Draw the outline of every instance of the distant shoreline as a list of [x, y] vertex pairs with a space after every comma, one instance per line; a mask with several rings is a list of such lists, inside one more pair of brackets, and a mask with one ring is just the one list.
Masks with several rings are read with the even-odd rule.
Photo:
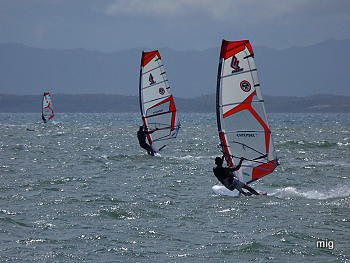
[[[52, 100], [55, 112], [62, 112], [98, 113], [109, 112], [139, 112], [139, 101], [138, 96], [127, 96], [111, 94], [83, 94], [79, 95], [63, 94], [52, 94]], [[346, 113], [350, 112], [350, 96], [343, 96], [328, 94], [318, 94], [316, 95], [303, 97], [281, 96], [264, 96], [266, 112], [342, 112]], [[0, 112], [5, 113], [28, 112], [41, 112], [41, 95], [18, 95], [0, 94]], [[175, 97], [176, 106], [179, 112], [215, 112], [215, 94], [209, 94], [193, 98], [183, 98]]]

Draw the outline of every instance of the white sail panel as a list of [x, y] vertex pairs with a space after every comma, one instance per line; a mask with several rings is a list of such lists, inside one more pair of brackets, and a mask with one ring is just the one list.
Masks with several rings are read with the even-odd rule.
[[149, 52], [143, 52], [141, 62], [139, 91], [141, 114], [146, 129], [152, 133], [148, 135], [148, 139], [149, 143], [156, 152], [161, 150], [174, 139], [176, 138], [178, 131], [180, 127], [180, 123], [177, 116], [177, 112], [175, 104], [159, 52], [156, 50]]
[[229, 166], [231, 166], [238, 163], [240, 156], [246, 159], [237, 175], [245, 182], [251, 182], [260, 178], [272, 172], [277, 165], [277, 160], [270, 130], [268, 124], [256, 68], [254, 58], [254, 54], [251, 46], [248, 40], [232, 42], [223, 40], [221, 50], [218, 74], [217, 91], [217, 118], [219, 135], [223, 151], [226, 155], [226, 160]]

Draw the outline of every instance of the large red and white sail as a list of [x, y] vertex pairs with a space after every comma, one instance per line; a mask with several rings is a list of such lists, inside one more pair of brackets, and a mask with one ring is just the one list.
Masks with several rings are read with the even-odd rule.
[[52, 104], [51, 97], [49, 92], [44, 92], [42, 102], [42, 118], [44, 122], [46, 122], [50, 120], [54, 117], [54, 113]]
[[238, 163], [240, 156], [246, 159], [243, 163], [241, 169], [237, 172], [237, 176], [243, 181], [247, 183], [251, 182], [269, 174], [275, 169], [278, 163], [274, 145], [267, 119], [254, 59], [254, 52], [248, 40], [238, 41], [233, 42], [224, 40], [222, 42], [218, 72], [216, 99], [217, 125], [222, 149], [225, 154], [228, 166], [232, 166]]
[[143, 123], [148, 131], [153, 132], [147, 136], [149, 143], [153, 148], [157, 152], [163, 149], [169, 143], [176, 138], [180, 125], [175, 104], [161, 58], [160, 54], [158, 50], [147, 52], [142, 52], [141, 64], [140, 71], [139, 90], [140, 106]]

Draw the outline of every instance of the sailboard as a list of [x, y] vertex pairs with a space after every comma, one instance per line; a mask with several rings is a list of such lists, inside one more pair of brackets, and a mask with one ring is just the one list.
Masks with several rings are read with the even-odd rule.
[[143, 125], [150, 134], [147, 134], [147, 139], [149, 144], [157, 154], [161, 150], [176, 138], [180, 127], [180, 122], [178, 118], [175, 102], [169, 85], [160, 54], [158, 50], [147, 52], [142, 52], [139, 83], [139, 91], [140, 107]]
[[[251, 45], [248, 40], [236, 41], [229, 41], [223, 40], [222, 42], [218, 69], [216, 99], [216, 104], [217, 126], [219, 135], [221, 151], [224, 153], [228, 168], [238, 164], [240, 156], [245, 158], [240, 169], [235, 172], [235, 176], [240, 180], [248, 184], [261, 178], [273, 172], [278, 164], [277, 156], [270, 129], [268, 123], [263, 99], [260, 88], [254, 57], [254, 53]], [[213, 190], [217, 194], [218, 187], [214, 185]]]
[[51, 96], [49, 92], [44, 92], [42, 100], [42, 118], [44, 122], [45, 123], [49, 121], [54, 117], [54, 113], [51, 98]]

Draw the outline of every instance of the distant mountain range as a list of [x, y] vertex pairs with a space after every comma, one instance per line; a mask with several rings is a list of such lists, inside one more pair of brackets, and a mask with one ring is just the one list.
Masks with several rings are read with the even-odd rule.
[[[138, 96], [129, 96], [98, 94], [70, 95], [65, 94], [51, 94], [54, 109], [56, 113], [63, 112], [69, 113], [70, 112], [94, 113], [111, 112], [140, 112]], [[318, 112], [345, 112], [350, 113], [350, 96], [326, 95], [314, 95], [303, 97], [288, 97], [264, 96], [266, 110], [268, 113], [273, 112], [303, 112], [307, 113]], [[42, 95], [12, 95], [0, 94], [0, 112], [38, 112], [38, 115], [41, 114], [41, 105]], [[192, 98], [174, 98], [179, 112], [210, 112], [215, 113], [215, 94], [210, 94]]]
[[[138, 96], [139, 67], [142, 48], [109, 53], [79, 49], [59, 50], [34, 48], [12, 43], [2, 43], [0, 47], [0, 94], [35, 95], [40, 95], [45, 91], [49, 91], [53, 94], [95, 94], [99, 93], [128, 96]], [[278, 96], [290, 96], [305, 97], [318, 94], [350, 95], [349, 85], [350, 81], [350, 40], [329, 40], [319, 44], [306, 47], [296, 47], [278, 50], [253, 45], [263, 95]], [[196, 98], [201, 96], [215, 93], [220, 40], [217, 47], [202, 51], [188, 51], [184, 52], [176, 51], [165, 48], [153, 47], [153, 49], [159, 48], [174, 96], [180, 98]]]

